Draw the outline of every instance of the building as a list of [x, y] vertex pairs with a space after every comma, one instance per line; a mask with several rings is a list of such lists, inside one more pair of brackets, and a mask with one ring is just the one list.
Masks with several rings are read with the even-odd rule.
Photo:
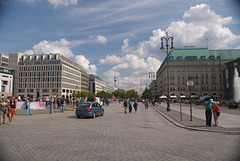
[[8, 64], [9, 60], [9, 57], [5, 55], [1, 54], [0, 55], [0, 66], [4, 66], [2, 67], [6, 66], [4, 67], [8, 66], [9, 62]]
[[150, 84], [149, 87], [149, 89], [152, 95], [152, 98], [156, 98], [154, 97], [157, 96], [157, 80], [153, 80]]
[[63, 56], [59, 54], [35, 54], [31, 55], [13, 54], [9, 54], [9, 66], [15, 70], [15, 75], [16, 75], [14, 83], [15, 86], [14, 91], [14, 96], [19, 95], [22, 97], [26, 97], [28, 93], [32, 97], [55, 96], [59, 96], [70, 97], [75, 90], [75, 92], [82, 91], [88, 91], [88, 86], [86, 88], [86, 84], [88, 85], [88, 76], [82, 67], [78, 64]]
[[0, 96], [4, 95], [5, 97], [12, 96], [14, 87], [13, 85], [15, 84], [13, 84], [14, 78], [14, 70], [12, 69], [0, 66], [0, 79], [1, 83], [0, 90]]
[[94, 74], [89, 74], [89, 92], [96, 94], [101, 91], [105, 91], [106, 92], [111, 93], [115, 91], [115, 90], [116, 89], [111, 86], [105, 83], [103, 79], [98, 76], [92, 75]]
[[240, 57], [237, 59], [235, 59], [230, 62], [229, 62], [225, 64], [224, 73], [224, 97], [229, 100], [229, 99], [233, 99], [237, 101], [240, 101]]
[[[194, 85], [191, 88], [191, 97], [199, 97], [205, 95], [207, 95], [219, 98], [224, 97], [224, 75], [223, 77], [224, 64], [234, 59], [240, 57], [240, 50], [219, 50], [197, 49], [177, 49], [169, 53], [168, 61], [169, 87], [169, 92], [170, 98], [179, 98], [180, 96], [185, 97], [190, 97], [190, 86], [187, 86], [187, 81], [193, 81]], [[167, 59], [165, 59], [157, 72], [157, 96], [165, 95], [167, 96], [168, 85], [167, 80]]]

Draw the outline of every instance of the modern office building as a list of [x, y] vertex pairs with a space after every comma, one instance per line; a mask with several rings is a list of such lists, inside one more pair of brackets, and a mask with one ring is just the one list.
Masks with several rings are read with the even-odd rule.
[[1, 54], [0, 55], [0, 66], [6, 66], [4, 67], [8, 66], [9, 62], [8, 64], [9, 60], [9, 57], [5, 55]]
[[4, 94], [5, 97], [12, 96], [14, 87], [13, 84], [14, 86], [13, 80], [14, 82], [14, 70], [12, 69], [1, 66], [0, 67], [0, 80], [1, 84], [0, 89], [0, 96], [3, 96]]
[[103, 79], [98, 76], [91, 74], [89, 74], [89, 92], [96, 94], [101, 91], [104, 91], [110, 93], [114, 92], [116, 90], [113, 87], [105, 83]]
[[14, 83], [15, 86], [14, 91], [14, 96], [19, 95], [22, 97], [26, 97], [28, 93], [33, 97], [39, 97], [56, 95], [60, 96], [69, 97], [72, 95], [73, 91], [77, 92], [80, 91], [88, 91], [88, 76], [84, 70], [82, 66], [59, 54], [35, 54], [31, 55], [13, 54], [9, 54], [9, 66], [15, 70], [15, 75], [16, 75]]
[[[169, 87], [169, 92], [170, 98], [179, 98], [180, 96], [185, 97], [190, 97], [190, 86], [187, 86], [187, 81], [193, 81], [194, 84], [191, 88], [191, 97], [199, 97], [205, 95], [214, 96], [212, 97], [220, 98], [224, 97], [224, 78], [223, 74], [224, 70], [224, 64], [236, 58], [240, 57], [240, 50], [219, 50], [197, 49], [177, 49], [169, 52], [168, 63], [168, 75], [167, 72], [167, 59], [165, 59], [157, 72], [157, 95], [159, 96], [163, 95], [167, 96], [167, 92]], [[169, 85], [168, 87], [167, 75], [169, 80]]]
[[152, 98], [156, 98], [154, 97], [157, 96], [157, 82], [158, 81], [154, 80], [150, 83], [149, 88], [149, 89], [152, 95]]

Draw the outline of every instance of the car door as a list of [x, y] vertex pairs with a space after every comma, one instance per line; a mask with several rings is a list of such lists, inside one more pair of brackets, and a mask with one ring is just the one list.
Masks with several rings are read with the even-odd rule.
[[97, 116], [97, 107], [96, 103], [93, 103], [92, 106], [92, 110]]

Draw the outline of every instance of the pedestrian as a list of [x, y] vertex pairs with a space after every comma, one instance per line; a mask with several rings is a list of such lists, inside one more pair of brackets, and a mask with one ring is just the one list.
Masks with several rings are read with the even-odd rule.
[[61, 97], [60, 101], [61, 105], [61, 112], [64, 112], [65, 110], [65, 101], [64, 97]]
[[145, 109], [148, 109], [148, 106], [149, 102], [150, 101], [146, 100], [145, 105]]
[[212, 105], [213, 99], [210, 99], [210, 100], [206, 102], [204, 106], [205, 106], [205, 110], [206, 120], [206, 124], [207, 128], [209, 126], [211, 126], [212, 116]]
[[49, 101], [50, 113], [51, 115], [53, 112], [54, 100], [55, 99], [51, 96], [49, 100], [47, 101]]
[[1, 119], [0, 124], [4, 124], [5, 122], [5, 116], [7, 112], [8, 103], [7, 103], [5, 98], [3, 96], [2, 101], [0, 107], [0, 111]]
[[29, 115], [32, 115], [30, 105], [30, 95], [28, 94], [25, 101], [27, 111], [26, 109], [26, 111], [25, 115], [27, 116], [29, 112]]
[[124, 108], [126, 114], [127, 112], [127, 101], [125, 99], [123, 104]]
[[129, 107], [129, 113], [133, 112], [132, 111], [132, 100], [130, 99], [128, 103]]
[[133, 106], [135, 110], [135, 112], [137, 112], [137, 108], [138, 104], [136, 99]]
[[49, 102], [49, 97], [47, 95], [46, 100], [46, 108], [48, 106]]
[[[215, 122], [215, 125], [214, 126], [218, 126], [219, 121], [218, 118], [220, 113], [219, 112], [220, 112], [220, 109], [218, 105], [217, 102], [214, 101], [213, 103], [213, 108], [212, 111], [213, 111], [214, 121]], [[219, 113], [219, 114], [218, 113]]]
[[58, 110], [61, 106], [61, 100], [59, 96], [57, 100]]
[[15, 99], [11, 99], [9, 105], [8, 111], [9, 119], [9, 125], [13, 124], [12, 123], [13, 117], [16, 113], [16, 104]]

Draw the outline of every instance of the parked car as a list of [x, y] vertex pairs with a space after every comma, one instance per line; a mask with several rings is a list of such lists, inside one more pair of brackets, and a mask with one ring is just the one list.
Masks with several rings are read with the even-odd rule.
[[83, 117], [81, 116], [86, 117], [90, 117], [95, 118], [97, 116], [103, 116], [104, 114], [104, 108], [102, 108], [102, 107], [99, 103], [95, 102], [84, 102], [79, 104], [78, 103], [77, 108], [75, 113], [78, 118]]

